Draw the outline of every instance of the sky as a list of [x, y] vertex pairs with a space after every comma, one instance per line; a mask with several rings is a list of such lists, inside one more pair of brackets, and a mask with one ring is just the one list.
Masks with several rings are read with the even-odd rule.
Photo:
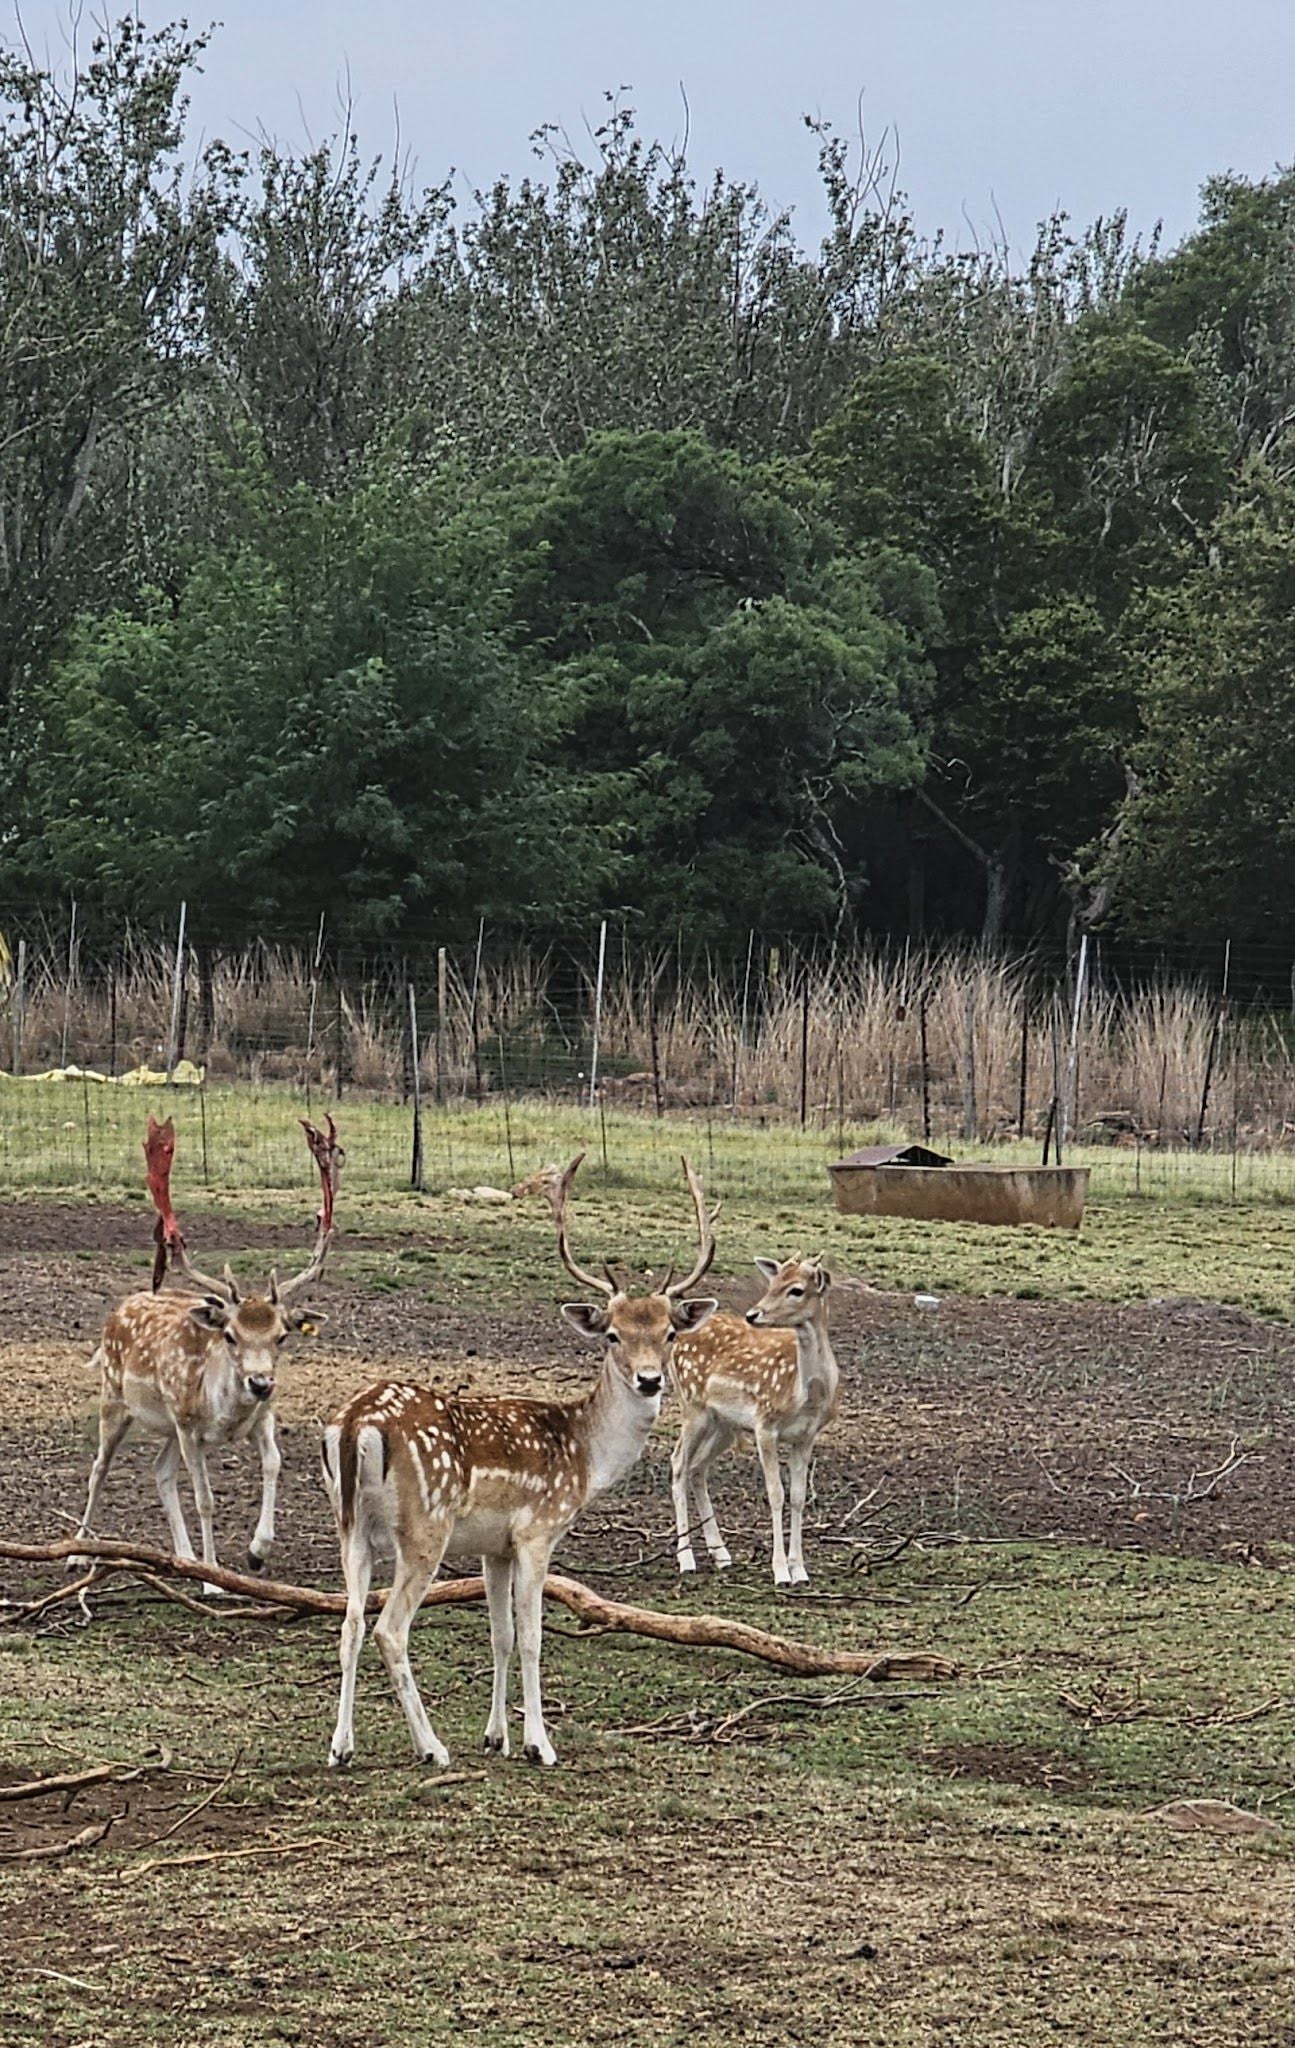
[[[347, 97], [365, 152], [390, 154], [397, 132], [420, 185], [438, 183], [451, 171], [461, 204], [502, 172], [518, 177], [535, 168], [527, 137], [541, 122], [558, 122], [579, 146], [605, 113], [604, 93], [621, 91], [647, 132], [674, 141], [688, 124], [690, 161], [703, 181], [714, 167], [758, 184], [767, 201], [790, 208], [802, 241], [814, 241], [824, 222], [806, 113], [899, 151], [899, 177], [922, 233], [942, 230], [960, 244], [995, 237], [999, 220], [1015, 252], [1030, 247], [1036, 222], [1059, 206], [1079, 224], [1123, 206], [1142, 235], [1161, 221], [1170, 244], [1192, 228], [1201, 182], [1220, 169], [1260, 176], [1295, 158], [1295, 3], [1285, 0], [871, 0], [447, 0], [211, 0], [140, 7], [150, 26], [184, 12], [193, 26], [221, 20], [191, 99], [197, 128], [240, 144], [265, 131], [292, 148], [336, 133]], [[21, 0], [21, 20], [36, 53], [61, 61], [71, 38], [69, 0]], [[83, 45], [102, 0], [91, 0], [80, 17]], [[12, 37], [18, 11], [6, 0]]]

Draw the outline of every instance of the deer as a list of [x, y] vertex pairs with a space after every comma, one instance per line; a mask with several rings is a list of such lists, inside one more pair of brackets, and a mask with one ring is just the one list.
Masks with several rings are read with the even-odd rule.
[[[703, 1330], [681, 1337], [672, 1353], [671, 1376], [684, 1415], [671, 1460], [679, 1572], [696, 1572], [688, 1494], [694, 1496], [711, 1565], [724, 1570], [733, 1562], [719, 1529], [709, 1490], [709, 1467], [740, 1433], [752, 1434], [763, 1473], [772, 1521], [772, 1569], [775, 1586], [786, 1587], [808, 1582], [803, 1553], [803, 1514], [813, 1453], [818, 1434], [835, 1415], [839, 1404], [839, 1372], [828, 1332], [827, 1309], [832, 1280], [820, 1257], [794, 1257], [784, 1262], [756, 1259], [767, 1290], [744, 1317], [719, 1314]], [[780, 1464], [789, 1466], [790, 1543], [783, 1543], [784, 1492]]]
[[401, 1381], [381, 1381], [352, 1397], [326, 1427], [322, 1448], [324, 1481], [336, 1518], [347, 1604], [340, 1639], [341, 1691], [328, 1763], [344, 1768], [354, 1757], [354, 1699], [372, 1569], [380, 1547], [395, 1552], [392, 1584], [373, 1632], [419, 1761], [446, 1768], [449, 1753], [432, 1728], [411, 1667], [408, 1644], [412, 1619], [445, 1555], [480, 1555], [489, 1615], [494, 1687], [482, 1745], [489, 1755], [509, 1756], [508, 1681], [514, 1645], [521, 1649], [524, 1758], [547, 1767], [558, 1761], [543, 1716], [540, 1674], [543, 1587], [554, 1549], [588, 1501], [620, 1481], [641, 1458], [660, 1410], [670, 1352], [679, 1335], [698, 1330], [717, 1309], [716, 1299], [690, 1295], [713, 1261], [714, 1237], [700, 1182], [686, 1159], [682, 1162], [698, 1220], [699, 1252], [685, 1279], [632, 1299], [606, 1265], [603, 1279], [583, 1269], [571, 1255], [566, 1204], [583, 1152], [553, 1179], [549, 1192], [561, 1261], [574, 1279], [601, 1299], [563, 1302], [560, 1312], [582, 1337], [602, 1347], [602, 1366], [591, 1390], [572, 1402], [445, 1393]]
[[[320, 1174], [322, 1195], [312, 1256], [303, 1271], [281, 1281], [272, 1270], [266, 1291], [242, 1294], [227, 1263], [219, 1280], [201, 1272], [192, 1261], [171, 1204], [169, 1179], [176, 1138], [171, 1118], [161, 1125], [150, 1114], [144, 1146], [148, 1183], [157, 1211], [152, 1291], [130, 1293], [110, 1310], [90, 1365], [100, 1370], [99, 1439], [78, 1536], [91, 1535], [100, 1495], [115, 1455], [132, 1425], [160, 1440], [153, 1471], [176, 1555], [188, 1559], [195, 1557], [179, 1498], [178, 1479], [182, 1463], [189, 1475], [201, 1528], [203, 1562], [217, 1564], [208, 1452], [248, 1439], [259, 1454], [262, 1482], [260, 1514], [247, 1551], [250, 1568], [261, 1570], [274, 1540], [277, 1485], [281, 1464], [273, 1412], [278, 1350], [296, 1332], [312, 1335], [327, 1318], [314, 1308], [296, 1306], [297, 1299], [321, 1276], [334, 1234], [333, 1211], [344, 1156], [331, 1116], [326, 1134], [301, 1119]], [[193, 1291], [161, 1292], [169, 1260]]]

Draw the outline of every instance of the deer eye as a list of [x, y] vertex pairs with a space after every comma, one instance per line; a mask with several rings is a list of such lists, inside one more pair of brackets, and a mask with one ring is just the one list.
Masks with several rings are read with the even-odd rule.
[[237, 1341], [235, 1333], [232, 1329], [227, 1327], [224, 1332], [225, 1341], [232, 1348], [235, 1346]]
[[606, 1338], [609, 1343], [620, 1343], [619, 1333], [614, 1328], [610, 1328], [606, 1333]]
[[275, 1341], [277, 1345], [282, 1345], [287, 1339], [289, 1332], [285, 1330], [277, 1336]]
[[804, 1295], [806, 1289], [801, 1285], [793, 1285], [787, 1291], [789, 1297], [799, 1297]]
[[676, 1339], [677, 1333], [673, 1328], [667, 1332], [666, 1339], [667, 1344], [673, 1344]]

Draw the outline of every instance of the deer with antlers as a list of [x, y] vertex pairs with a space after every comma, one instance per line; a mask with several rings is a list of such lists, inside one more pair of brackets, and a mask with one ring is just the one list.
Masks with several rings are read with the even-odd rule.
[[[744, 1316], [718, 1315], [704, 1329], [681, 1338], [672, 1354], [672, 1379], [683, 1410], [683, 1422], [671, 1459], [679, 1571], [696, 1571], [688, 1497], [694, 1496], [711, 1564], [723, 1569], [732, 1562], [718, 1525], [709, 1490], [709, 1467], [741, 1432], [754, 1436], [771, 1512], [773, 1579], [780, 1586], [806, 1583], [802, 1523], [814, 1446], [821, 1430], [836, 1414], [839, 1402], [839, 1372], [829, 1336], [827, 1314], [831, 1277], [819, 1258], [795, 1257], [783, 1263], [761, 1258], [755, 1262], [767, 1284], [765, 1294]], [[787, 1463], [790, 1500], [790, 1543], [785, 1545], [783, 1527], [784, 1493], [780, 1465]]]
[[[303, 1119], [303, 1128], [320, 1173], [322, 1196], [312, 1257], [303, 1271], [281, 1282], [272, 1271], [266, 1292], [241, 1294], [228, 1263], [218, 1280], [195, 1268], [171, 1205], [169, 1184], [175, 1141], [172, 1121], [161, 1125], [150, 1115], [145, 1146], [148, 1182], [157, 1210], [153, 1291], [132, 1293], [110, 1310], [92, 1363], [101, 1370], [99, 1440], [79, 1535], [91, 1534], [99, 1496], [116, 1452], [132, 1425], [161, 1440], [153, 1469], [176, 1555], [194, 1557], [177, 1487], [181, 1463], [189, 1473], [201, 1528], [203, 1560], [214, 1565], [213, 1499], [206, 1462], [211, 1450], [249, 1439], [259, 1454], [262, 1478], [261, 1510], [247, 1555], [252, 1569], [260, 1570], [273, 1541], [279, 1459], [272, 1404], [278, 1350], [295, 1331], [310, 1333], [326, 1319], [319, 1311], [293, 1304], [321, 1275], [334, 1233], [333, 1212], [343, 1155], [331, 1116], [326, 1135]], [[169, 1261], [196, 1292], [159, 1292]]]
[[411, 1669], [408, 1646], [411, 1622], [445, 1553], [480, 1555], [486, 1588], [493, 1659], [492, 1703], [483, 1739], [486, 1751], [508, 1755], [507, 1680], [515, 1640], [521, 1654], [525, 1756], [548, 1766], [557, 1761], [543, 1718], [540, 1679], [542, 1592], [554, 1548], [589, 1499], [618, 1482], [641, 1457], [660, 1408], [670, 1350], [681, 1333], [698, 1330], [718, 1307], [714, 1299], [689, 1296], [711, 1264], [715, 1245], [700, 1183], [686, 1159], [683, 1164], [698, 1219], [699, 1253], [687, 1277], [645, 1297], [630, 1298], [606, 1266], [603, 1279], [576, 1264], [568, 1243], [565, 1208], [583, 1152], [548, 1186], [560, 1258], [575, 1279], [602, 1299], [563, 1303], [562, 1313], [584, 1337], [603, 1346], [602, 1370], [590, 1392], [575, 1402], [445, 1395], [399, 1381], [374, 1385], [347, 1402], [325, 1431], [322, 1468], [338, 1526], [347, 1605], [340, 1641], [341, 1695], [329, 1762], [340, 1767], [351, 1761], [356, 1676], [375, 1552], [394, 1550], [394, 1581], [373, 1632], [420, 1760], [445, 1767], [449, 1755], [432, 1728]]

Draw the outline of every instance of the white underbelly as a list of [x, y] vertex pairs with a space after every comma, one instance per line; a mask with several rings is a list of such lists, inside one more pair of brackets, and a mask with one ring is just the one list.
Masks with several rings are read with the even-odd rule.
[[514, 1516], [503, 1511], [477, 1510], [456, 1519], [447, 1546], [446, 1555], [455, 1558], [490, 1556], [495, 1557], [511, 1554]]

